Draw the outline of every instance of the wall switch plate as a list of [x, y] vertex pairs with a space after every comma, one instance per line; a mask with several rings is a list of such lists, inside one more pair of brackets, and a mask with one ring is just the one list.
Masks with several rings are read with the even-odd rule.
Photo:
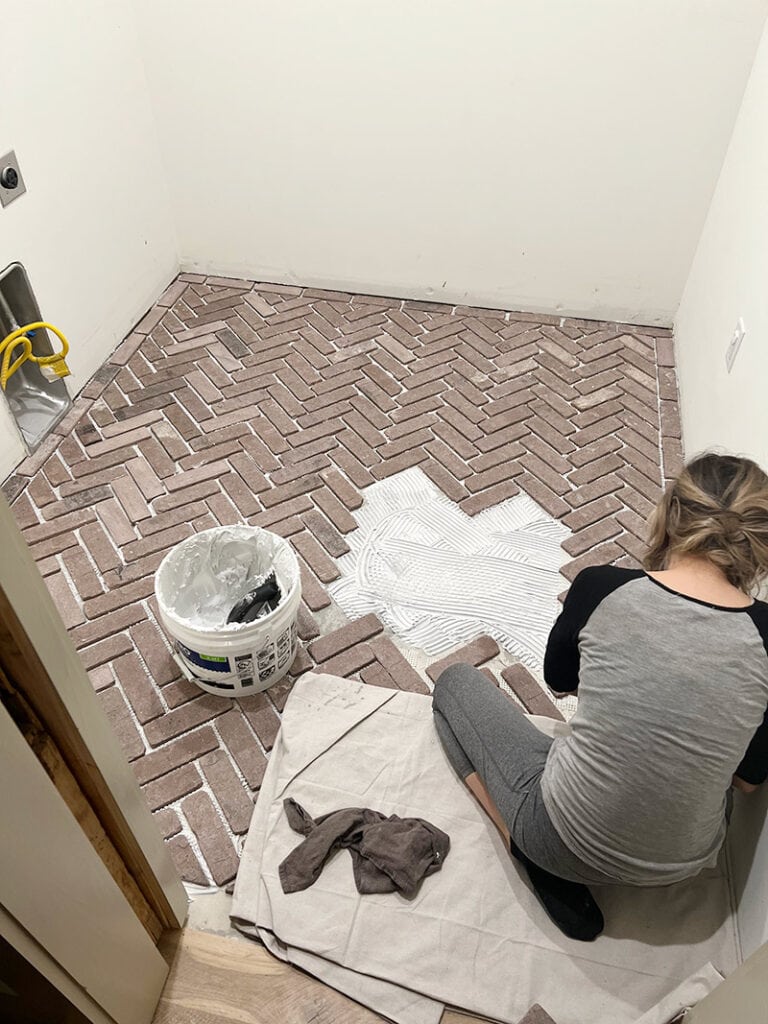
[[743, 319], [739, 317], [731, 339], [726, 351], [725, 359], [728, 373], [730, 373], [746, 332]]
[[15, 153], [11, 151], [0, 158], [0, 206], [5, 207], [27, 191]]

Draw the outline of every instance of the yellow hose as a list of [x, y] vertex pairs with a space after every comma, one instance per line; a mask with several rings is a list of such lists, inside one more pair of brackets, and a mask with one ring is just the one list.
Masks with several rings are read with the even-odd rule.
[[[30, 360], [42, 368], [48, 366], [56, 377], [68, 376], [69, 372], [65, 362], [69, 349], [69, 345], [63, 333], [50, 323], [44, 322], [33, 322], [17, 329], [0, 342], [0, 352], [2, 359], [0, 366], [0, 388], [5, 391], [8, 380], [25, 361]], [[44, 328], [59, 337], [62, 347], [61, 352], [46, 356], [35, 356], [32, 351], [32, 344], [27, 336], [27, 332]], [[21, 344], [24, 349], [23, 353], [11, 363], [11, 354]]]

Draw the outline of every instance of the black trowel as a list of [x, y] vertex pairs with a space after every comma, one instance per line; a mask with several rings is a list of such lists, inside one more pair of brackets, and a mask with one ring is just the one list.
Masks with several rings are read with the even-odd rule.
[[227, 619], [227, 623], [247, 623], [263, 617], [276, 609], [281, 599], [281, 591], [274, 570], [262, 583], [247, 592], [243, 598], [233, 607]]

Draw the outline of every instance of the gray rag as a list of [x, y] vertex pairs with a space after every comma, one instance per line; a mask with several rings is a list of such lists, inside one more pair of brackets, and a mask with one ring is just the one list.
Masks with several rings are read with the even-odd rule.
[[425, 877], [440, 870], [450, 848], [449, 836], [424, 819], [389, 816], [367, 808], [346, 808], [328, 813], [314, 820], [296, 800], [288, 798], [283, 804], [289, 824], [294, 831], [306, 836], [305, 840], [291, 851], [279, 866], [279, 875], [284, 893], [298, 892], [308, 888], [317, 880], [329, 858], [337, 849], [348, 849], [352, 857], [355, 883], [359, 894], [399, 892], [409, 900], [415, 897]]

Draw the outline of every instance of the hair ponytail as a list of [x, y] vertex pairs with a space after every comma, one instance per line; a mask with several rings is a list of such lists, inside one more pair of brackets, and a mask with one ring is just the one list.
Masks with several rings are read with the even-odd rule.
[[649, 547], [643, 566], [651, 571], [665, 569], [671, 554], [702, 554], [722, 570], [729, 582], [744, 592], [753, 591], [768, 574], [768, 477], [755, 462], [744, 458], [707, 453], [690, 462], [669, 485], [651, 517]]

